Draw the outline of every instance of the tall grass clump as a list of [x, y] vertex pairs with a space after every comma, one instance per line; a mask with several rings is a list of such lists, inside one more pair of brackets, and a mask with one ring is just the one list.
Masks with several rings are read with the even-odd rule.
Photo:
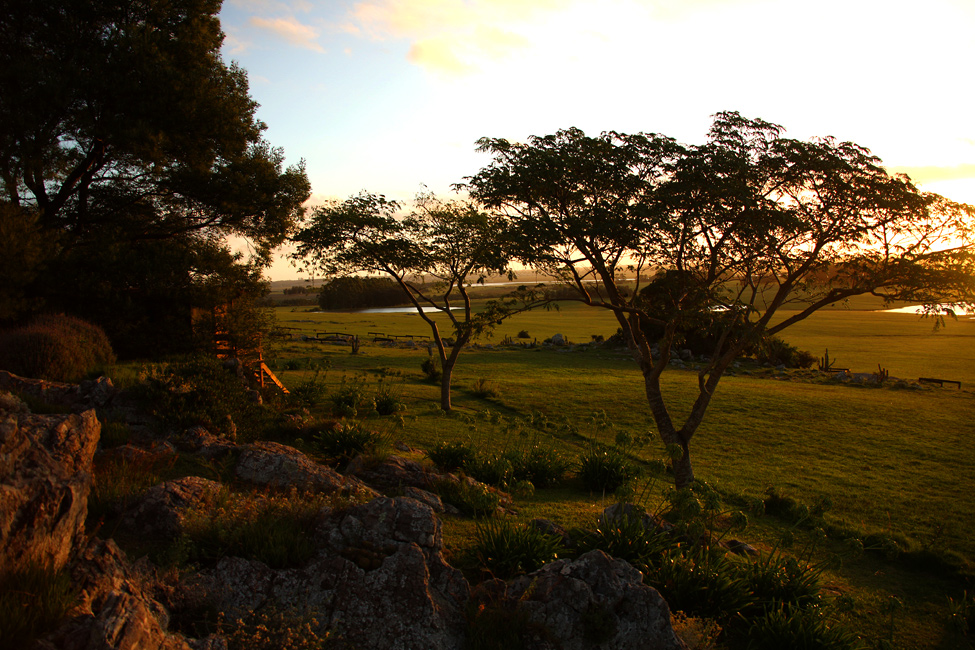
[[450, 472], [460, 469], [467, 469], [476, 459], [478, 453], [472, 442], [455, 441], [451, 442], [441, 441], [425, 453], [440, 471]]
[[345, 462], [360, 454], [380, 454], [389, 446], [389, 436], [383, 433], [365, 428], [362, 422], [356, 421], [337, 421], [320, 430], [314, 437], [314, 446], [330, 460], [336, 462]]
[[515, 526], [506, 519], [495, 519], [477, 524], [473, 550], [481, 567], [497, 578], [506, 579], [525, 573], [530, 573], [540, 568], [545, 564], [557, 558], [561, 543], [561, 539], [530, 526]]
[[76, 317], [60, 314], [40, 316], [25, 326], [0, 333], [0, 367], [22, 376], [57, 381], [78, 382], [94, 371], [115, 363], [116, 359], [109, 339], [100, 327]]
[[626, 456], [620, 449], [592, 443], [582, 454], [579, 459], [579, 467], [577, 475], [587, 489], [593, 492], [613, 493], [629, 483], [634, 478], [638, 475], [638, 469]]
[[29, 564], [21, 568], [10, 570], [6, 567], [0, 578], [0, 648], [27, 648], [36, 637], [53, 629], [75, 603], [76, 593], [71, 584], [69, 573], [65, 569], [58, 570], [35, 564]]

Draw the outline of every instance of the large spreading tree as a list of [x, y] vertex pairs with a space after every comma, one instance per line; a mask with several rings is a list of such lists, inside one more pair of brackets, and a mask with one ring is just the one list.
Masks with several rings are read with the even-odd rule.
[[[126, 277], [117, 275], [133, 248], [169, 264], [185, 264], [179, 271], [188, 287], [220, 266], [196, 266], [210, 259], [215, 245], [230, 255], [225, 238], [239, 235], [250, 242], [257, 267], [269, 260], [271, 252], [295, 227], [311, 189], [302, 164], [285, 168], [283, 153], [262, 139], [266, 126], [257, 118], [244, 71], [221, 60], [220, 0], [60, 0], [56, 2], [3, 2], [0, 14], [0, 199], [5, 206], [2, 211], [6, 231], [18, 233], [19, 241], [5, 244], [35, 269], [24, 273], [28, 287], [7, 287], [0, 306], [10, 306], [9, 319], [19, 315], [12, 308], [29, 304], [24, 292], [47, 299], [48, 308], [84, 307], [83, 297], [117, 281], [128, 300], [149, 287], [126, 284]], [[35, 242], [44, 242], [46, 258], [38, 261]], [[74, 283], [82, 275], [95, 285]], [[194, 248], [198, 255], [180, 254]]]
[[[863, 294], [922, 303], [971, 306], [975, 299], [975, 208], [919, 191], [906, 177], [889, 175], [876, 157], [858, 145], [826, 138], [806, 141], [784, 138], [780, 126], [728, 112], [716, 115], [706, 144], [687, 147], [661, 135], [606, 133], [593, 138], [574, 128], [521, 143], [485, 138], [479, 141], [480, 150], [493, 154], [493, 161], [461, 186], [484, 205], [504, 211], [522, 246], [517, 256], [524, 262], [556, 273], [577, 290], [578, 301], [613, 312], [641, 371], [648, 405], [662, 441], [675, 450], [675, 484], [681, 488], [695, 481], [689, 445], [711, 404], [721, 377], [742, 350], [803, 320], [820, 308]], [[689, 412], [678, 422], [660, 380], [683, 336], [694, 328], [708, 328], [712, 349], [698, 376], [697, 393]]]
[[[376, 273], [394, 280], [428, 327], [439, 358], [441, 374], [441, 409], [451, 411], [451, 379], [458, 357], [465, 346], [505, 318], [528, 307], [531, 299], [530, 291], [476, 308], [469, 292], [470, 285], [483, 282], [489, 275], [508, 273], [508, 242], [501, 218], [469, 202], [443, 201], [427, 193], [417, 197], [415, 210], [407, 216], [398, 216], [401, 205], [380, 195], [363, 192], [342, 202], [331, 202], [314, 210], [309, 225], [294, 236], [297, 247], [295, 258], [333, 278], [359, 273]], [[447, 334], [441, 331], [438, 318], [446, 318], [451, 328]]]

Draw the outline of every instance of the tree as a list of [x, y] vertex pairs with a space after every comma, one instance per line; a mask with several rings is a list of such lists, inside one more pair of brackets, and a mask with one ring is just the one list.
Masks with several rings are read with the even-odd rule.
[[45, 275], [63, 274], [105, 254], [105, 249], [161, 240], [204, 248], [231, 234], [248, 238], [260, 263], [269, 261], [271, 251], [295, 229], [311, 189], [302, 163], [285, 169], [283, 153], [261, 138], [266, 126], [254, 116], [258, 105], [249, 97], [246, 74], [239, 67], [222, 63], [219, 51], [223, 38], [218, 17], [221, 0], [67, 0], [27, 3], [2, 0], [0, 15], [0, 200], [21, 210], [44, 233], [56, 236]]
[[[694, 481], [689, 444], [703, 420], [722, 375], [743, 349], [767, 336], [775, 335], [825, 306], [865, 293], [892, 300], [971, 305], [975, 300], [975, 248], [972, 225], [975, 208], [918, 191], [907, 177], [891, 177], [865, 148], [827, 138], [806, 142], [783, 138], [781, 127], [728, 112], [716, 115], [706, 144], [686, 147], [660, 135], [605, 133], [593, 139], [575, 128], [520, 144], [485, 137], [477, 144], [495, 159], [463, 185], [482, 204], [504, 211], [523, 246], [517, 256], [526, 263], [547, 267], [576, 289], [579, 301], [613, 312], [643, 375], [645, 394], [661, 440], [674, 452], [675, 485], [685, 487]], [[659, 383], [682, 333], [702, 326], [717, 334], [707, 364], [698, 374], [697, 396], [683, 424], [675, 421]], [[794, 308], [784, 319], [772, 320], [786, 304]], [[633, 286], [624, 286], [624, 275], [636, 277]], [[957, 238], [954, 246], [943, 248], [947, 236]], [[647, 333], [663, 331], [657, 342]], [[647, 287], [645, 277], [656, 274]]]
[[[467, 203], [441, 201], [430, 195], [419, 195], [415, 210], [407, 217], [398, 220], [399, 204], [382, 196], [363, 192], [342, 202], [332, 202], [314, 210], [309, 226], [293, 237], [298, 246], [295, 257], [331, 276], [341, 276], [363, 272], [384, 274], [396, 282], [429, 328], [438, 352], [441, 370], [441, 409], [451, 411], [451, 377], [459, 354], [468, 343], [517, 311], [516, 299], [490, 302], [482, 311], [475, 311], [468, 288], [472, 282], [481, 283], [488, 275], [508, 272], [508, 257], [504, 230], [498, 217]], [[453, 330], [449, 338], [444, 337], [433, 313], [447, 317]]]

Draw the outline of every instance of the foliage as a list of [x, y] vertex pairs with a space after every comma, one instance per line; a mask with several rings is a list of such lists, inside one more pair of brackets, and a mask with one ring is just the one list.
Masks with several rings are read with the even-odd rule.
[[273, 606], [265, 606], [241, 620], [228, 621], [221, 615], [217, 624], [217, 633], [225, 636], [228, 650], [275, 650], [286, 647], [290, 650], [324, 650], [330, 647], [343, 647], [330, 633], [319, 633], [319, 622], [314, 612], [298, 612]]
[[479, 378], [473, 382], [470, 392], [472, 396], [483, 399], [494, 398], [498, 397], [498, 391], [486, 378]]
[[620, 449], [593, 443], [580, 455], [579, 463], [578, 476], [588, 490], [609, 494], [615, 492], [637, 476], [639, 470], [626, 456]]
[[32, 641], [40, 635], [49, 632], [66, 616], [77, 600], [76, 590], [72, 585], [70, 573], [67, 569], [56, 570], [45, 566], [31, 563], [21, 567], [4, 567], [0, 579], [0, 648], [29, 648]]
[[448, 472], [469, 467], [475, 461], [477, 454], [476, 449], [472, 443], [460, 441], [441, 441], [426, 452], [430, 459], [439, 470]]
[[554, 445], [544, 446], [534, 442], [525, 448], [506, 452], [505, 457], [511, 462], [514, 481], [527, 481], [537, 487], [544, 488], [555, 486], [563, 481], [571, 464], [569, 460], [559, 452]]
[[497, 578], [508, 579], [524, 573], [531, 573], [557, 557], [561, 542], [559, 537], [546, 534], [540, 530], [531, 526], [515, 526], [508, 519], [500, 518], [477, 524], [473, 551], [477, 557], [481, 567]]
[[325, 496], [296, 493], [240, 495], [225, 492], [216, 496], [215, 502], [204, 510], [191, 511], [185, 518], [182, 535], [171, 552], [178, 562], [214, 562], [225, 556], [232, 556], [258, 560], [272, 568], [286, 568], [299, 566], [309, 560], [317, 550], [314, 533], [323, 509], [330, 504]]
[[442, 378], [442, 373], [440, 369], [432, 358], [426, 358], [421, 364], [421, 370], [428, 381], [433, 382], [437, 382]]
[[514, 480], [514, 470], [511, 460], [504, 455], [496, 454], [480, 454], [465, 464], [464, 469], [473, 478], [483, 483], [507, 490]]
[[950, 624], [961, 633], [967, 635], [972, 634], [975, 630], [975, 597], [970, 596], [966, 590], [958, 601], [952, 598], [948, 598], [949, 604], [949, 616]]
[[733, 561], [719, 553], [703, 546], [693, 546], [687, 549], [676, 549], [663, 554], [656, 563], [648, 567], [644, 580], [658, 590], [674, 611], [683, 611], [688, 614], [723, 620], [748, 607], [754, 601], [748, 584], [731, 566]]
[[628, 516], [624, 515], [598, 525], [595, 530], [579, 537], [575, 545], [575, 550], [579, 555], [597, 548], [614, 557], [625, 560], [638, 567], [654, 563], [667, 551], [676, 547], [676, 539], [663, 531], [645, 522], [641, 516]]
[[110, 514], [121, 512], [151, 487], [161, 482], [161, 466], [158, 458], [149, 456], [130, 460], [120, 455], [104, 455], [95, 459], [92, 486], [88, 501], [88, 517], [95, 521]]
[[26, 209], [0, 198], [0, 275], [4, 280], [0, 285], [0, 322], [13, 322], [43, 305], [37, 296], [31, 295], [30, 287], [55, 249], [57, 235], [43, 230], [40, 226], [38, 212]]
[[383, 377], [378, 384], [374, 400], [375, 408], [379, 415], [386, 416], [395, 414], [405, 409], [405, 406], [400, 400], [389, 383]]
[[166, 365], [150, 365], [141, 372], [141, 383], [131, 390], [163, 425], [176, 429], [183, 429], [194, 426], [202, 426], [212, 433], [219, 434], [246, 442], [257, 439], [273, 415], [257, 402], [246, 385], [217, 359], [205, 356], [185, 358]]
[[314, 407], [324, 402], [328, 395], [328, 391], [326, 383], [327, 373], [327, 367], [323, 373], [321, 368], [316, 368], [312, 376], [304, 379], [289, 389], [289, 399], [296, 404], [301, 406]]
[[[486, 206], [504, 212], [520, 262], [553, 275], [575, 291], [575, 300], [612, 312], [640, 366], [650, 409], [663, 444], [680, 446], [684, 453], [674, 463], [674, 483], [681, 487], [694, 482], [689, 443], [701, 424], [722, 375], [745, 349], [795, 324], [823, 307], [864, 293], [923, 303], [975, 303], [975, 243], [972, 239], [974, 208], [918, 191], [906, 177], [892, 177], [865, 148], [827, 138], [806, 142], [784, 138], [780, 126], [730, 112], [716, 114], [706, 144], [687, 147], [661, 135], [608, 132], [593, 138], [574, 128], [519, 143], [485, 137], [478, 141], [479, 150], [491, 154], [494, 160], [460, 187]], [[660, 387], [660, 377], [683, 336], [704, 326], [712, 333], [708, 365], [699, 373], [698, 391], [683, 423], [675, 422]], [[957, 247], [938, 251], [938, 243], [947, 231], [960, 238]], [[796, 306], [796, 311], [772, 322], [784, 305]], [[656, 335], [648, 336], [647, 325], [658, 329], [657, 356], [651, 348]], [[654, 269], [658, 274], [646, 292], [646, 274]]]
[[821, 607], [807, 607], [803, 608], [787, 604], [781, 604], [768, 609], [764, 615], [754, 620], [748, 630], [747, 650], [778, 650], [782, 648], [793, 648], [797, 650], [855, 650], [862, 647], [859, 637], [829, 619]]
[[342, 276], [334, 278], [322, 286], [318, 299], [320, 307], [325, 310], [358, 309], [398, 306], [408, 302], [400, 287], [390, 278], [380, 277]]
[[496, 513], [500, 504], [500, 497], [498, 493], [481, 483], [470, 480], [452, 480], [448, 478], [436, 482], [433, 489], [444, 501], [457, 507], [462, 513], [475, 517], [491, 516]]
[[739, 573], [749, 586], [758, 604], [773, 605], [777, 603], [793, 605], [803, 607], [817, 602], [819, 598], [819, 579], [825, 566], [813, 566], [799, 558], [787, 556], [777, 550], [768, 553], [763, 557], [742, 565]]
[[345, 421], [333, 422], [330, 426], [320, 430], [314, 437], [314, 445], [329, 459], [335, 460], [348, 461], [357, 455], [366, 453], [375, 454], [380, 453], [389, 443], [389, 437], [377, 431], [366, 429], [361, 421]]
[[0, 333], [0, 367], [19, 375], [56, 381], [77, 382], [93, 371], [115, 362], [115, 356], [110, 342], [102, 329], [81, 319], [63, 314], [54, 314], [36, 317], [29, 325]]
[[362, 380], [357, 377], [350, 380], [346, 377], [343, 377], [337, 391], [330, 397], [333, 404], [333, 413], [337, 416], [342, 417], [355, 418], [361, 410], [370, 410], [375, 407], [375, 402], [370, 400], [366, 395]]

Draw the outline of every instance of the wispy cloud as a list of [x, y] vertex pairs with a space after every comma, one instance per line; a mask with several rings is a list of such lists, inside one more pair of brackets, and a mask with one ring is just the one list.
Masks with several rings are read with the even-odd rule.
[[324, 48], [317, 41], [320, 34], [318, 30], [293, 18], [283, 18], [269, 19], [258, 17], [252, 17], [248, 22], [253, 26], [272, 33], [297, 47], [308, 49], [319, 52], [325, 52]]

